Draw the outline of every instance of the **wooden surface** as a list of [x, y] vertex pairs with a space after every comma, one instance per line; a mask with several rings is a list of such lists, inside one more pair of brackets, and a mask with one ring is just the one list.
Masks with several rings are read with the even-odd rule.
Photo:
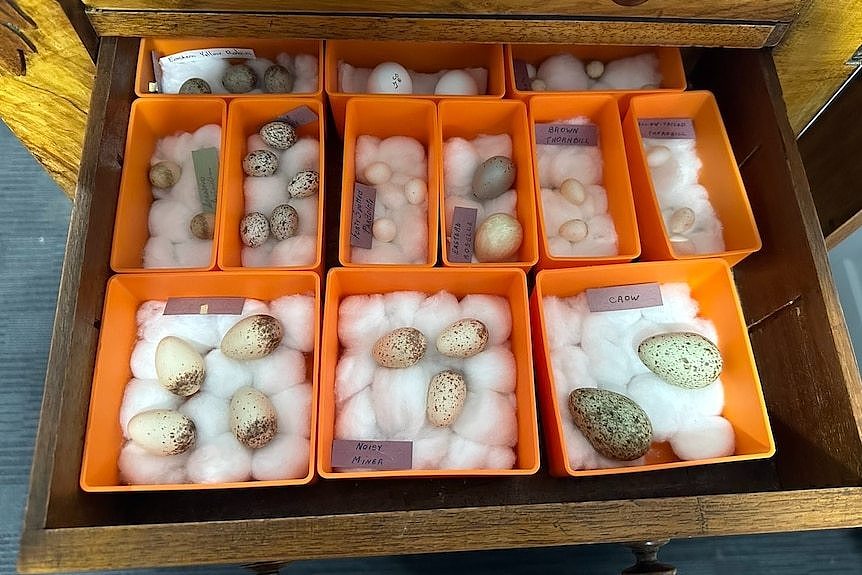
[[803, 8], [799, 18], [776, 49], [774, 55], [778, 70], [792, 128], [796, 133], [800, 132], [849, 76], [854, 69], [845, 63], [862, 44], [862, 0], [810, 0]]
[[1, 59], [6, 65], [0, 67], [0, 116], [68, 195], [73, 196], [82, 150], [84, 131], [95, 69], [90, 55], [58, 2], [51, 0], [17, 0], [17, 10], [6, 0], [2, 0], [0, 14], [5, 20], [11, 19], [21, 33], [15, 34], [7, 27], [0, 27], [0, 38], [7, 40], [0, 43], [0, 48], [7, 56]]

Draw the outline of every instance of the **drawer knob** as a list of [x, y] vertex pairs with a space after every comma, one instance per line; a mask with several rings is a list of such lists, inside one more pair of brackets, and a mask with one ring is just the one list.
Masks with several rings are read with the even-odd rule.
[[613, 2], [619, 5], [624, 6], [636, 6], [644, 3], [648, 0], [613, 0]]
[[632, 542], [623, 544], [633, 552], [637, 560], [636, 564], [622, 571], [622, 575], [646, 574], [653, 575], [677, 575], [677, 569], [671, 565], [662, 563], [657, 560], [657, 556], [658, 552], [663, 545], [667, 544], [669, 540], [658, 540], [654, 541]]

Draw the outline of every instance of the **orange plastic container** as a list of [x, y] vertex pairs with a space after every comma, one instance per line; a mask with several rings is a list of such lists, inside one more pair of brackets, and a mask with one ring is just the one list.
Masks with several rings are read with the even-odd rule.
[[[761, 241], [743, 182], [714, 96], [706, 90], [676, 94], [666, 94], [633, 98], [623, 124], [624, 135], [643, 251], [643, 260], [694, 259], [706, 257], [722, 257], [732, 266], [762, 247]], [[706, 254], [677, 255], [672, 248], [653, 186], [638, 124], [638, 120], [649, 118], [693, 118], [697, 153], [703, 164], [698, 181], [707, 189], [710, 201], [724, 229], [725, 251]]]
[[354, 194], [355, 172], [355, 151], [356, 139], [361, 135], [371, 135], [383, 139], [394, 136], [407, 136], [418, 140], [426, 149], [428, 170], [427, 185], [427, 211], [428, 233], [427, 259], [424, 263], [413, 265], [409, 267], [433, 267], [437, 259], [439, 192], [439, 164], [441, 160], [440, 145], [437, 134], [437, 111], [433, 101], [416, 99], [362, 98], [351, 100], [347, 106], [347, 122], [345, 126], [339, 241], [339, 260], [344, 267], [385, 267], [402, 266], [406, 264], [355, 264], [351, 260], [350, 229]]
[[323, 87], [324, 53], [323, 42], [318, 40], [288, 40], [245, 38], [143, 38], [140, 45], [135, 83], [135, 93], [141, 97], [160, 96], [149, 92], [149, 83], [154, 81], [152, 51], [156, 51], [162, 56], [170, 55], [189, 50], [197, 50], [211, 48], [248, 48], [253, 49], [257, 57], [266, 58], [274, 62], [279, 53], [286, 53], [291, 55], [302, 54], [315, 55], [318, 59], [318, 86], [314, 92], [290, 94], [235, 94], [227, 93], [207, 95], [195, 95], [195, 97], [222, 98], [228, 99], [250, 97], [295, 97], [314, 98], [322, 101]]
[[[543, 269], [628, 262], [640, 256], [641, 249], [621, 127], [616, 102], [611, 96], [605, 95], [578, 94], [573, 96], [555, 95], [536, 96], [529, 101], [529, 123], [532, 142], [535, 190], [537, 200], [538, 222], [539, 268]], [[618, 238], [618, 254], [614, 256], [564, 257], [553, 256], [549, 253], [541, 191], [540, 178], [536, 147], [535, 127], [537, 123], [550, 123], [583, 115], [599, 127], [599, 144], [603, 161], [603, 186], [607, 191], [608, 211], [614, 222]]]
[[481, 135], [509, 134], [512, 139], [512, 155], [517, 171], [515, 186], [517, 197], [517, 218], [523, 228], [524, 237], [515, 261], [498, 263], [488, 262], [475, 264], [471, 263], [451, 262], [448, 256], [445, 185], [442, 155], [440, 165], [441, 200], [440, 207], [442, 257], [444, 265], [455, 267], [518, 267], [528, 273], [538, 260], [536, 205], [532, 164], [531, 139], [528, 127], [526, 108], [522, 103], [507, 101], [474, 101], [466, 100], [445, 100], [438, 105], [440, 144], [441, 148], [449, 138], [458, 137], [471, 140]]
[[680, 49], [671, 47], [616, 46], [564, 45], [552, 44], [506, 44], [505, 51], [507, 96], [511, 98], [526, 101], [535, 96], [550, 93], [519, 89], [516, 83], [514, 60], [521, 60], [538, 68], [545, 59], [556, 54], [569, 53], [586, 63], [593, 60], [597, 60], [606, 63], [613, 60], [653, 52], [657, 55], [662, 79], [661, 84], [657, 89], [634, 90], [611, 90], [575, 92], [550, 92], [555, 95], [571, 95], [588, 93], [613, 95], [619, 101], [620, 109], [624, 112], [631, 97], [638, 94], [670, 92], [678, 92], [686, 89], [687, 85]]
[[[326, 92], [339, 134], [344, 132], [347, 101], [352, 98], [368, 96], [402, 100], [406, 96], [378, 94], [349, 93], [342, 91], [339, 81], [338, 61], [343, 61], [355, 67], [372, 69], [383, 62], [394, 61], [411, 70], [424, 73], [435, 73], [443, 69], [473, 68], [481, 67], [488, 70], [488, 83], [486, 95], [466, 96], [471, 99], [493, 100], [504, 97], [506, 86], [503, 59], [503, 47], [499, 44], [445, 43], [432, 42], [341, 40], [327, 41], [326, 52], [325, 79]], [[408, 97], [431, 99], [435, 101], [466, 97], [432, 95], [412, 95]]]
[[[157, 98], [135, 100], [132, 105], [116, 214], [111, 257], [111, 268], [117, 272], [170, 272], [194, 270], [209, 270], [215, 268], [219, 228], [218, 223], [222, 204], [220, 192], [223, 178], [224, 130], [227, 106], [223, 100], [186, 97], [165, 96]], [[150, 160], [158, 140], [182, 132], [193, 132], [207, 124], [218, 124], [223, 128], [220, 147], [219, 190], [217, 201], [212, 257], [207, 266], [200, 268], [143, 268], [143, 250], [149, 238], [148, 217], [150, 206], [154, 200], [149, 179]]]
[[[769, 458], [775, 453], [775, 446], [743, 315], [729, 266], [721, 259], [703, 259], [683, 262], [653, 262], [561, 270], [549, 270], [538, 273], [531, 301], [531, 312], [541, 414], [550, 473], [555, 476], [584, 476], [639, 472], [708, 464]], [[712, 320], [717, 331], [719, 346], [724, 362], [721, 378], [724, 386], [725, 404], [722, 415], [732, 424], [736, 437], [736, 452], [732, 456], [690, 461], [679, 461], [667, 443], [654, 444], [646, 456], [646, 464], [641, 466], [576, 471], [569, 466], [562, 428], [562, 417], [569, 417], [567, 406], [558, 405], [544, 318], [543, 297], [548, 296], [568, 297], [576, 295], [589, 288], [634, 284], [649, 282], [685, 282], [690, 286], [692, 298], [699, 302], [700, 316]]]
[[[322, 268], [325, 190], [324, 153], [324, 112], [322, 103], [316, 100], [299, 98], [279, 99], [269, 98], [249, 98], [230, 102], [226, 134], [226, 143], [221, 223], [222, 232], [219, 244], [218, 259], [219, 268], [225, 270], [253, 270], [276, 269], [289, 270], [312, 269], [319, 273]], [[318, 198], [317, 246], [315, 261], [310, 264], [285, 267], [247, 268], [242, 266], [242, 250], [244, 246], [239, 235], [240, 222], [245, 214], [244, 187], [245, 174], [242, 168], [242, 160], [247, 152], [247, 141], [249, 136], [259, 131], [261, 126], [301, 106], [306, 106], [315, 112], [320, 119], [297, 128], [298, 137], [316, 137], [320, 143], [320, 160], [317, 168], [320, 178]], [[289, 197], [285, 191], [285, 203]]]
[[[530, 327], [525, 273], [517, 269], [494, 269], [468, 270], [447, 268], [431, 269], [397, 268], [376, 270], [370, 274], [368, 270], [336, 268], [328, 273], [325, 301], [323, 339], [321, 355], [318, 442], [318, 472], [323, 478], [344, 479], [395, 477], [443, 477], [532, 475], [539, 468], [539, 452], [532, 362], [530, 350]], [[508, 298], [512, 313], [511, 349], [515, 357], [517, 373], [516, 391], [518, 431], [516, 466], [508, 470], [481, 469], [441, 470], [418, 469], [388, 471], [336, 472], [331, 464], [335, 419], [334, 381], [336, 368], [341, 351], [338, 336], [338, 314], [341, 300], [350, 295], [386, 293], [404, 290], [421, 291], [430, 294], [443, 289], [460, 298], [469, 294], [491, 294]]]
[[[162, 300], [172, 297], [216, 297], [241, 296], [267, 301], [291, 294], [314, 293], [315, 309], [320, 309], [320, 279], [313, 272], [259, 272], [255, 274], [228, 272], [212, 273], [136, 274], [114, 276], [108, 283], [91, 395], [80, 482], [82, 489], [91, 492], [117, 492], [187, 490], [296, 485], [308, 484], [314, 478], [314, 443], [317, 415], [318, 345], [308, 361], [312, 376], [311, 439], [308, 474], [301, 479], [205, 484], [121, 485], [117, 461], [124, 440], [118, 418], [126, 384], [131, 378], [130, 355], [137, 338], [136, 312], [141, 303], [150, 300]], [[315, 341], [319, 342], [320, 324], [315, 321]]]

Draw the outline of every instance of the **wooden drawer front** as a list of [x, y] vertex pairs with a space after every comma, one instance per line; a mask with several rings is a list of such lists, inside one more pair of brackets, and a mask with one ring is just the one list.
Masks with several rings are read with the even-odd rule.
[[[102, 44], [78, 193], [62, 279], [21, 550], [20, 567], [28, 571], [61, 571], [207, 563], [220, 563], [548, 545], [837, 527], [862, 524], [862, 442], [859, 429], [862, 389], [827, 267], [824, 245], [792, 134], [789, 129], [770, 53], [754, 51], [706, 50], [693, 54], [692, 86], [715, 91], [763, 238], [763, 249], [734, 268], [777, 444], [777, 455], [769, 460], [650, 472], [637, 480], [620, 476], [554, 479], [544, 469], [532, 477], [345, 481], [320, 481], [304, 487], [193, 492], [93, 494], [78, 489], [83, 437], [106, 282], [110, 274], [108, 264], [138, 44], [136, 40], [105, 38]], [[337, 237], [340, 157], [338, 142], [328, 147], [328, 238]], [[326, 251], [329, 265], [337, 261], [337, 245], [331, 241]]]

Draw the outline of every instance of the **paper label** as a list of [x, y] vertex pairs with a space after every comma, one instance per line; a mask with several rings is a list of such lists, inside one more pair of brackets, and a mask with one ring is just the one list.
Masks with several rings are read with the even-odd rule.
[[652, 118], [650, 119], [640, 119], [638, 122], [641, 135], [643, 138], [664, 139], [695, 139], [695, 133], [692, 118]]
[[309, 107], [304, 105], [294, 109], [287, 113], [278, 117], [277, 120], [286, 122], [290, 124], [295, 128], [307, 124], [318, 121], [318, 115]]
[[161, 91], [162, 79], [162, 72], [160, 64], [160, 53], [154, 50], [151, 53], [151, 57], [153, 68], [154, 78], [154, 82], [150, 82], [148, 87], [150, 93], [158, 93]]
[[181, 52], [166, 56], [159, 59], [160, 64], [171, 64], [193, 62], [204, 59], [214, 58], [229, 59], [253, 59], [256, 57], [253, 49], [243, 48], [208, 48], [210, 49], [190, 50]]
[[192, 155], [197, 185], [198, 194], [201, 201], [202, 207], [204, 212], [215, 213], [218, 181], [219, 153], [217, 148], [211, 147], [193, 151]]
[[332, 468], [361, 468], [377, 470], [400, 470], [412, 468], [412, 441], [376, 441], [342, 440], [335, 439], [332, 444]]
[[354, 186], [354, 191], [351, 224], [351, 246], [367, 249], [372, 247], [372, 236], [376, 198], [376, 188], [355, 181]]
[[448, 258], [450, 262], [468, 263], [472, 261], [474, 250], [474, 242], [477, 214], [477, 208], [456, 207], [453, 212], [453, 219], [451, 236], [448, 245]]
[[663, 305], [659, 283], [646, 283], [600, 288], [586, 289], [587, 300], [590, 311], [597, 312], [637, 309], [649, 307], [655, 307]]
[[520, 59], [513, 59], [513, 69], [516, 88], [521, 91], [529, 91], [531, 88], [531, 84], [526, 62]]
[[599, 130], [597, 125], [593, 124], [583, 124], [537, 123], [535, 127], [536, 144], [554, 145], [597, 146]]
[[229, 315], [240, 315], [243, 309], [245, 298], [241, 297], [175, 297], [167, 300], [163, 315], [208, 315], [212, 314]]

